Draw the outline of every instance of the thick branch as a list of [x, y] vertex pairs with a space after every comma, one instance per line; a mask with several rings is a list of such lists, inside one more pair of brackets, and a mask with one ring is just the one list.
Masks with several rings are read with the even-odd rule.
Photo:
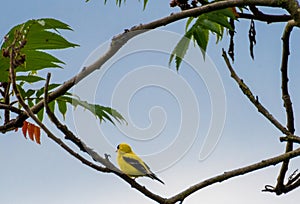
[[[280, 1], [276, 0], [230, 0], [226, 1], [220, 1], [205, 5], [195, 8], [187, 10], [177, 13], [171, 15], [154, 21], [146, 24], [142, 24], [134, 27], [119, 35], [113, 38], [111, 45], [107, 52], [94, 63], [89, 66], [84, 68], [81, 72], [70, 79], [49, 95], [49, 102], [64, 94], [75, 85], [91, 73], [98, 69], [118, 51], [128, 40], [137, 35], [144, 32], [149, 29], [152, 29], [166, 25], [188, 17], [201, 15], [201, 14], [213, 11], [230, 7], [241, 6], [255, 5], [260, 6], [279, 7], [283, 7], [287, 5], [288, 0], [284, 0]], [[21, 127], [24, 121], [28, 116], [22, 113], [18, 118], [7, 123], [5, 127], [0, 125], [0, 131], [4, 132], [13, 127]], [[31, 109], [33, 113], [36, 113], [43, 108], [44, 102], [45, 101], [41, 101], [33, 107]], [[291, 7], [291, 11], [295, 11]]]
[[229, 60], [225, 51], [223, 49], [223, 53], [222, 55], [231, 74], [231, 76], [238, 84], [243, 93], [245, 94], [252, 103], [258, 110], [261, 114], [265, 116], [269, 121], [283, 133], [287, 135], [288, 135], [292, 134], [277, 120], [276, 120], [268, 110], [259, 102], [257, 97], [254, 97], [254, 96], [249, 88], [243, 81], [236, 73], [233, 68]]
[[269, 159], [263, 160], [260, 162], [244, 167], [236, 169], [231, 171], [225, 172], [224, 173], [208, 179], [201, 182], [195, 185], [168, 199], [169, 203], [175, 203], [175, 202], [184, 200], [186, 197], [195, 192], [201, 189], [211, 185], [215, 183], [224, 181], [230, 178], [246, 174], [272, 165], [275, 165], [287, 159], [293, 158], [299, 156], [300, 154], [300, 148], [297, 149], [289, 152]]

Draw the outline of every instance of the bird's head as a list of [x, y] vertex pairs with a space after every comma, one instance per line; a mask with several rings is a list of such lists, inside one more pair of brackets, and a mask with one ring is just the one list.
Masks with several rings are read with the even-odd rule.
[[126, 143], [122, 143], [117, 146], [117, 150], [118, 152], [127, 153], [131, 153], [132, 151], [131, 147], [127, 144]]

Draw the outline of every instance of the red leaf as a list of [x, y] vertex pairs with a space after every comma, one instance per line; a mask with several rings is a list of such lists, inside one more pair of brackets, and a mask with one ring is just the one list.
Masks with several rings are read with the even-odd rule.
[[40, 127], [36, 126], [34, 126], [34, 134], [36, 143], [41, 144], [40, 139]]
[[26, 136], [27, 132], [28, 126], [28, 122], [26, 121], [25, 121], [24, 120], [22, 128], [22, 132], [25, 138], [26, 140], [27, 138]]
[[29, 137], [33, 142], [34, 140], [34, 129], [35, 125], [31, 123], [28, 123], [28, 131]]
[[18, 130], [18, 128], [15, 128], [15, 132], [19, 131]]

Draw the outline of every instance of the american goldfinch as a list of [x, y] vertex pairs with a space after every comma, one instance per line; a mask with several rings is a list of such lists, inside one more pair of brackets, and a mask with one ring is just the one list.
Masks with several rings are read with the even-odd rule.
[[157, 177], [150, 169], [148, 165], [138, 156], [134, 153], [129, 145], [125, 143], [122, 143], [117, 146], [117, 161], [121, 171], [131, 177], [135, 178], [141, 176], [146, 176], [157, 180], [163, 184], [165, 183]]

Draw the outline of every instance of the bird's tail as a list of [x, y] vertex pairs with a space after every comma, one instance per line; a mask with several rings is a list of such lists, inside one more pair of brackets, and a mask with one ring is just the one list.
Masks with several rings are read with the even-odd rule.
[[157, 177], [153, 172], [152, 174], [147, 175], [149, 176], [149, 177], [162, 183], [163, 184], [165, 184], [162, 180]]

